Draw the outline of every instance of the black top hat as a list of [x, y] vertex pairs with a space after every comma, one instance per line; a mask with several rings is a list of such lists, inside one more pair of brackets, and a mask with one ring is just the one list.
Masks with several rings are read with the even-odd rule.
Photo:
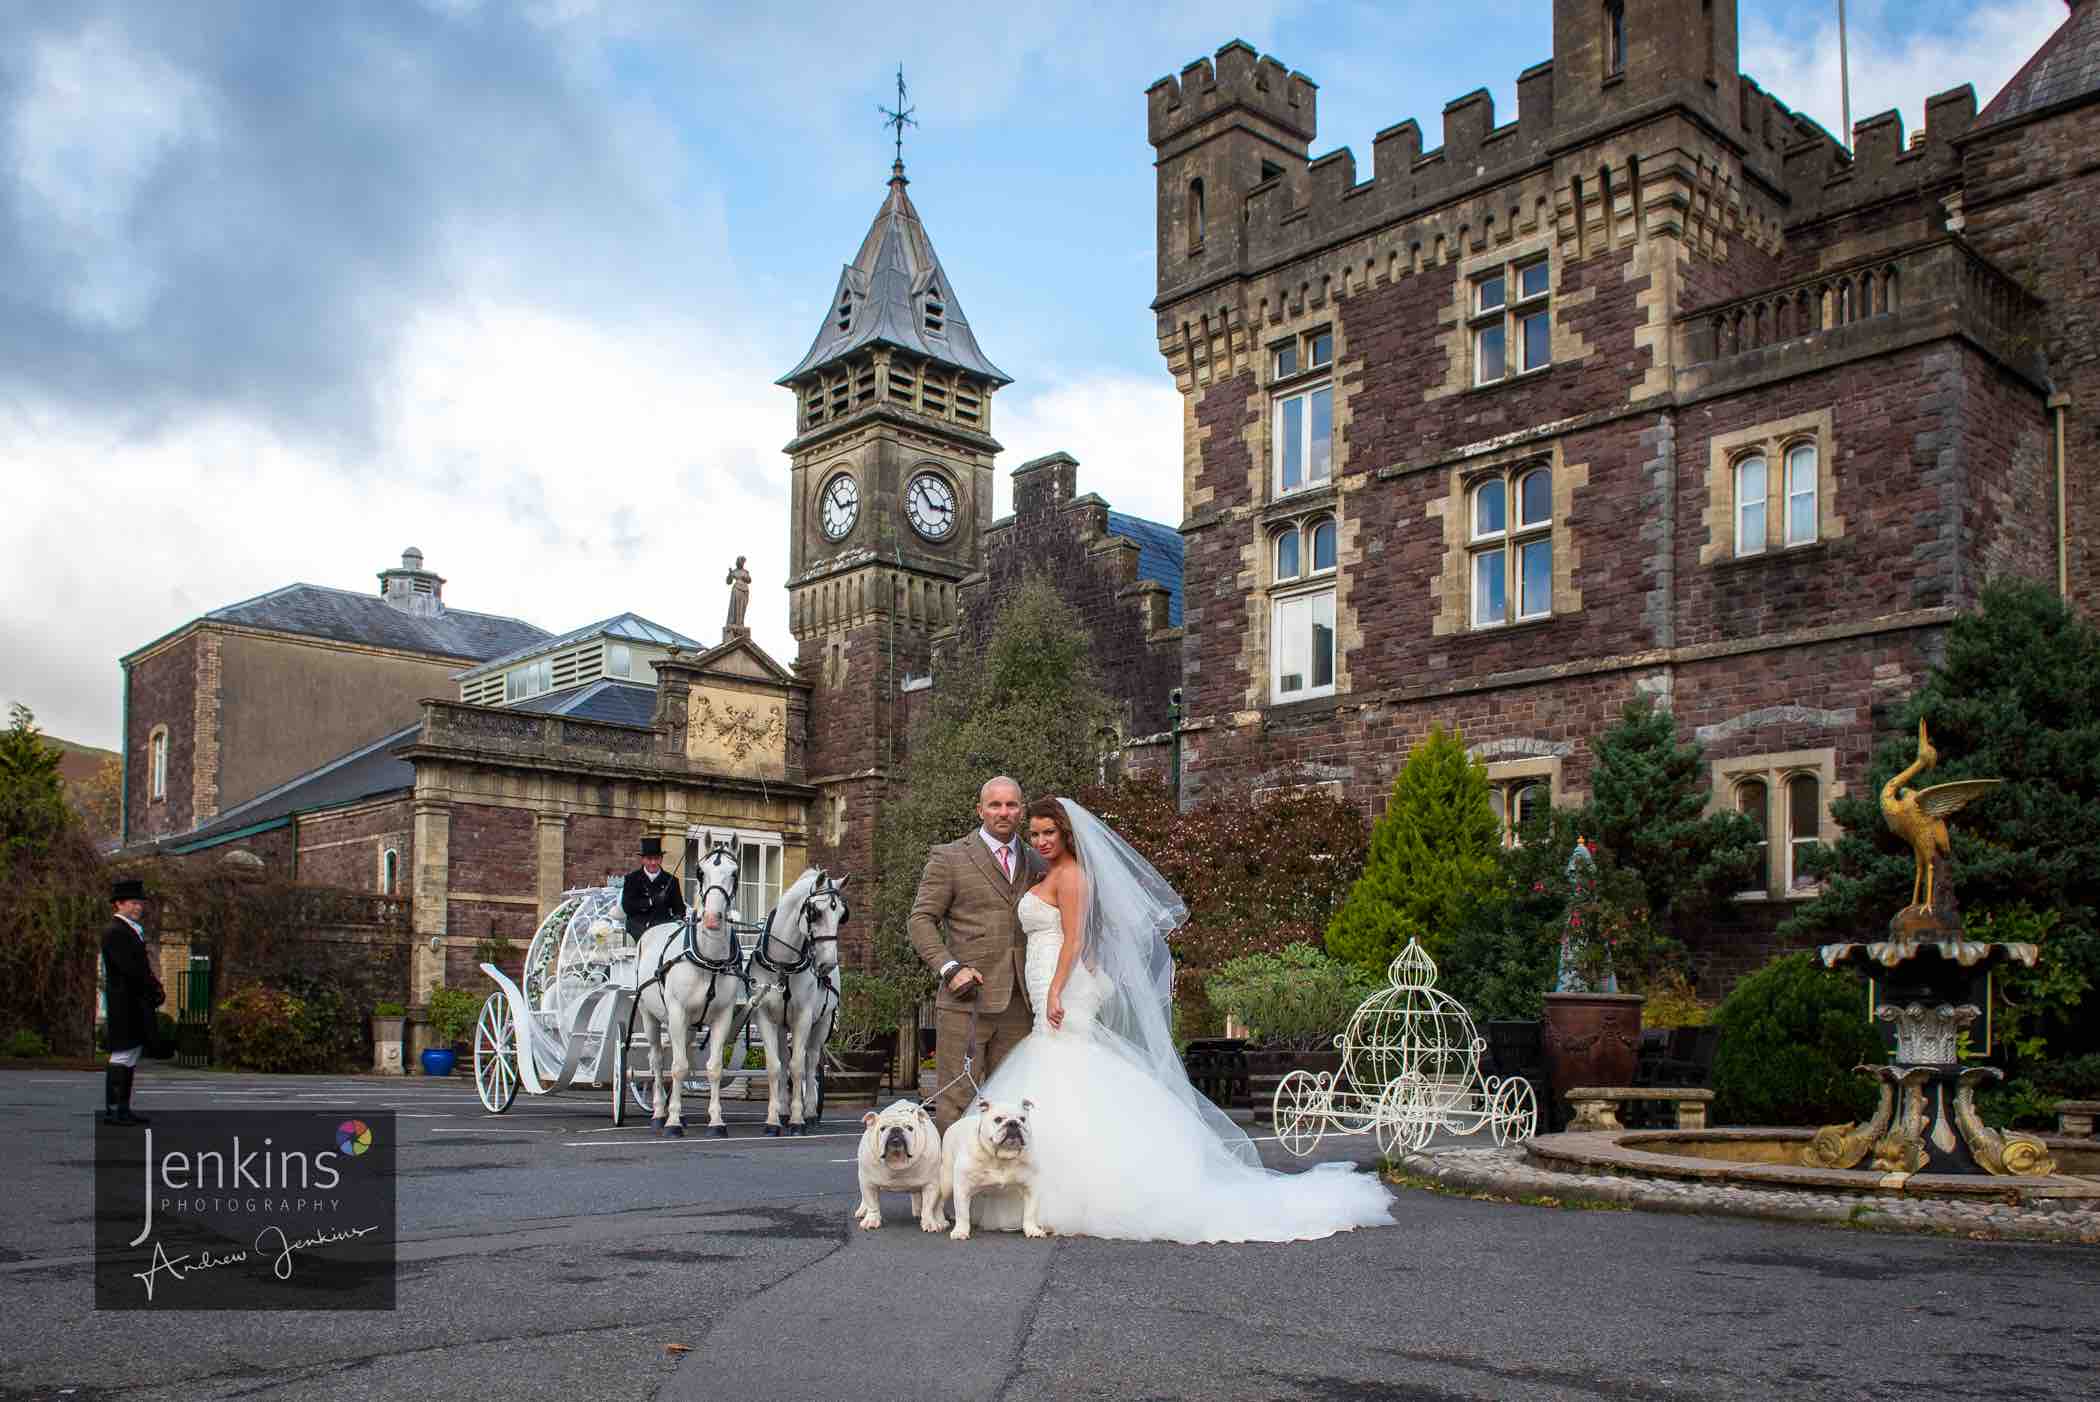
[[147, 897], [143, 880], [133, 878], [116, 879], [112, 885], [111, 898], [112, 904], [129, 900], [143, 900]]
[[660, 837], [649, 836], [641, 838], [640, 847], [640, 855], [645, 858], [652, 857], [660, 859], [663, 855], [663, 846]]

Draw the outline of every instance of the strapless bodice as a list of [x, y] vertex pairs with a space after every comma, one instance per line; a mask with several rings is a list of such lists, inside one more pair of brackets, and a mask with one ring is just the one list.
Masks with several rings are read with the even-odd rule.
[[[1025, 937], [1024, 978], [1037, 1029], [1045, 1030], [1050, 983], [1054, 977], [1064, 941], [1062, 911], [1030, 891], [1023, 895], [1016, 912]], [[1061, 1031], [1070, 1032], [1091, 1024], [1102, 997], [1097, 978], [1081, 963], [1071, 972], [1062, 996], [1067, 1018]]]

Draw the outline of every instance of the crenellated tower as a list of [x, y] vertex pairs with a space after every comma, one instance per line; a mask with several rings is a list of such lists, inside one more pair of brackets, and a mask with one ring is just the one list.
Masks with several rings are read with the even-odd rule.
[[983, 534], [993, 519], [993, 461], [1001, 446], [991, 435], [991, 399], [1011, 379], [984, 356], [908, 193], [901, 158], [893, 167], [888, 192], [854, 259], [843, 268], [813, 343], [797, 366], [777, 381], [796, 395], [796, 433], [785, 449], [791, 460], [790, 625], [799, 646], [797, 667], [814, 687], [808, 773], [824, 795], [812, 829], [811, 861], [872, 877], [874, 826], [886, 784], [907, 743], [903, 698], [929, 675], [933, 635], [956, 621], [958, 585], [981, 566]]

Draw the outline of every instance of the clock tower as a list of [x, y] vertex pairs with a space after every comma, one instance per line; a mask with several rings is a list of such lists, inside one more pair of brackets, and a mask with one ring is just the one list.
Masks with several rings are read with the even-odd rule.
[[796, 395], [796, 434], [785, 450], [791, 459], [790, 625], [798, 644], [798, 669], [812, 685], [807, 773], [822, 795], [812, 823], [810, 861], [866, 880], [875, 876], [873, 836], [885, 789], [905, 755], [907, 715], [904, 699], [930, 671], [931, 639], [956, 621], [959, 583], [981, 566], [982, 537], [992, 520], [993, 461], [1001, 446], [990, 436], [991, 396], [1010, 381], [981, 351], [912, 202], [901, 158], [893, 167], [888, 193], [854, 259], [843, 268], [814, 341], [798, 365], [778, 381]]

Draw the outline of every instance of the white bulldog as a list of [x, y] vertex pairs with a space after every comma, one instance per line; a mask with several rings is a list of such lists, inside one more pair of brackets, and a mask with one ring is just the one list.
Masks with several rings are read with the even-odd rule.
[[[953, 1199], [952, 1240], [967, 1240], [971, 1234], [972, 1198], [986, 1192], [1001, 1198], [1019, 1197], [1021, 1209], [1021, 1229], [1028, 1238], [1049, 1235], [1037, 1222], [1036, 1168], [1029, 1144], [1028, 1118], [1034, 1103], [1025, 1099], [1018, 1105], [994, 1104], [980, 1097], [973, 1113], [957, 1121], [943, 1135], [941, 1177], [945, 1199]], [[981, 1216], [988, 1203], [978, 1203]]]
[[871, 1111], [863, 1116], [864, 1132], [857, 1152], [861, 1200], [856, 1216], [860, 1228], [870, 1230], [881, 1227], [880, 1191], [908, 1191], [924, 1232], [944, 1231], [949, 1223], [941, 1211], [942, 1144], [933, 1117], [923, 1105], [907, 1100], [900, 1100], [878, 1114]]

